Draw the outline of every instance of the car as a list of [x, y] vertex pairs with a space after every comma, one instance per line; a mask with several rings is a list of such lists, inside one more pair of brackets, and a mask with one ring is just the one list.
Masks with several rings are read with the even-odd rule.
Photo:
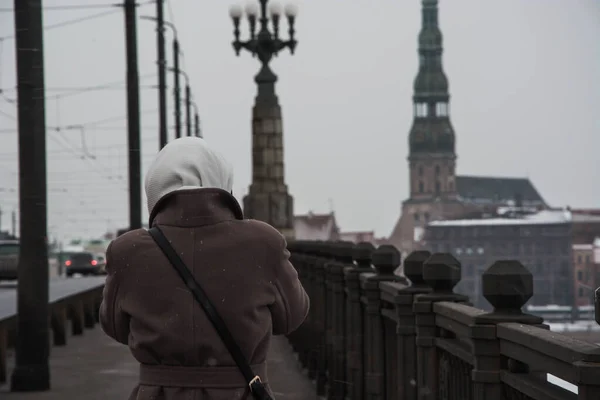
[[18, 240], [0, 240], [0, 279], [5, 280], [17, 280], [17, 273], [19, 258], [20, 245]]
[[77, 252], [69, 254], [69, 257], [64, 262], [67, 277], [71, 277], [75, 274], [88, 275], [99, 275], [103, 273], [104, 267], [104, 260], [100, 261], [94, 253], [90, 252]]

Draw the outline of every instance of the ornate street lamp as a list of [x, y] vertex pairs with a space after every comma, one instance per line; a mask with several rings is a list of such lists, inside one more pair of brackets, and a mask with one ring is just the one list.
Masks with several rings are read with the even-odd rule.
[[[297, 12], [297, 8], [289, 3], [284, 9], [277, 3], [271, 2], [267, 8], [268, 0], [255, 0], [247, 4], [245, 11], [239, 6], [231, 6], [230, 13], [234, 26], [234, 40], [232, 44], [237, 56], [244, 48], [261, 61], [261, 67], [255, 78], [258, 87], [258, 91], [252, 113], [252, 181], [247, 196], [242, 200], [246, 217], [266, 222], [277, 229], [289, 240], [294, 238], [293, 218], [293, 198], [288, 192], [284, 177], [284, 162], [282, 113], [275, 91], [276, 76], [270, 68], [269, 63], [272, 58], [287, 47], [293, 55], [297, 44], [294, 27]], [[249, 40], [240, 40], [240, 22], [244, 13], [248, 19], [249, 29]], [[289, 39], [283, 40], [279, 37], [281, 14], [287, 16]]]
[[[260, 60], [262, 66], [254, 81], [258, 84], [258, 95], [257, 100], [268, 101], [275, 99], [274, 85], [278, 78], [270, 68], [269, 63], [273, 57], [278, 55], [281, 50], [288, 48], [293, 55], [297, 44], [295, 37], [295, 20], [297, 13], [297, 7], [293, 4], [287, 4], [283, 10], [280, 4], [272, 1], [267, 8], [268, 0], [259, 0], [259, 2], [249, 2], [243, 11], [241, 6], [235, 5], [230, 8], [230, 13], [234, 26], [234, 40], [232, 44], [237, 56], [244, 48]], [[240, 21], [245, 12], [248, 21], [250, 38], [246, 41], [240, 40]], [[279, 35], [280, 29], [280, 20], [283, 13], [287, 17], [289, 40], [282, 40]], [[269, 28], [269, 20], [272, 26], [272, 33]], [[258, 22], [260, 26], [258, 33], [256, 31]]]

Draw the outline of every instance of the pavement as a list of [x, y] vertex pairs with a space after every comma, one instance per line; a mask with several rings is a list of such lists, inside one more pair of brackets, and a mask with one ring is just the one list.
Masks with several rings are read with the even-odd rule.
[[[50, 359], [52, 390], [44, 392], [10, 393], [9, 384], [0, 385], [0, 398], [10, 400], [108, 400], [127, 399], [137, 380], [138, 374], [138, 364], [131, 355], [128, 348], [107, 337], [98, 325], [94, 329], [86, 330], [83, 336], [70, 336], [66, 347], [52, 347]], [[268, 360], [269, 380], [277, 400], [317, 400], [315, 388], [306, 376], [300, 370], [294, 353], [284, 337], [274, 337]], [[9, 382], [14, 360], [12, 350], [9, 350], [8, 366], [9, 372]]]

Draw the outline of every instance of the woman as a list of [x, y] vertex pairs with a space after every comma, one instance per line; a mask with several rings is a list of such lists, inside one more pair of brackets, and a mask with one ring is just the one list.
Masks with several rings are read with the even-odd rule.
[[[268, 385], [265, 362], [271, 336], [293, 332], [305, 320], [309, 307], [309, 300], [290, 261], [284, 237], [270, 225], [254, 220], [244, 220], [241, 208], [232, 194], [232, 169], [220, 155], [208, 147], [202, 138], [186, 137], [171, 142], [160, 151], [148, 172], [145, 183], [149, 215], [149, 226], [159, 227], [215, 306], [256, 374]], [[106, 256], [107, 277], [100, 312], [101, 325], [105, 333], [119, 342], [128, 345], [133, 355], [140, 363], [140, 381], [129, 398], [140, 400], [202, 400], [207, 399], [228, 400], [252, 398], [247, 384], [219, 336], [183, 281], [145, 229], [138, 229], [120, 236], [109, 245]]]

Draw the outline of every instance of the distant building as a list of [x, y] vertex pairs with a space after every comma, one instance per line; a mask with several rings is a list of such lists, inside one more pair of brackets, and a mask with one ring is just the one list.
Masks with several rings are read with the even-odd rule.
[[587, 244], [573, 244], [573, 272], [575, 304], [578, 306], [586, 306], [594, 304], [594, 291], [600, 284], [600, 238], [596, 238], [593, 243]]
[[480, 279], [484, 271], [497, 260], [520, 260], [534, 275], [534, 295], [528, 304], [535, 305], [555, 304], [560, 305], [572, 305], [574, 301], [573, 293], [574, 281], [572, 262], [572, 214], [567, 210], [546, 210], [535, 212], [514, 208], [503, 208], [492, 218], [464, 219], [457, 220], [435, 221], [428, 224], [421, 245], [433, 252], [447, 252], [453, 254], [462, 263], [462, 279], [457, 287], [457, 291], [469, 296], [477, 307], [489, 309], [489, 303], [482, 297]]
[[[419, 248], [419, 243], [429, 222], [439, 220], [462, 218], [473, 212], [493, 211], [500, 206], [526, 206], [541, 209], [548, 208], [545, 202], [528, 178], [512, 178], [461, 176], [456, 174], [455, 132], [450, 119], [450, 99], [448, 79], [442, 67], [443, 39], [438, 20], [438, 8], [437, 1], [422, 1], [422, 25], [418, 39], [419, 69], [414, 82], [413, 109], [413, 122], [409, 134], [409, 198], [402, 203], [401, 215], [387, 242], [394, 245], [404, 254]], [[482, 154], [492, 149], [482, 149]]]
[[573, 216], [573, 242], [576, 244], [589, 244], [593, 242], [595, 238], [600, 237], [600, 209], [570, 209]]
[[374, 231], [351, 231], [349, 232], [341, 232], [339, 235], [340, 240], [345, 241], [356, 243], [364, 242], [375, 243], [376, 241], [375, 235]]
[[335, 216], [333, 212], [326, 214], [315, 214], [311, 212], [305, 215], [296, 215], [294, 218], [294, 230], [296, 240], [339, 240], [340, 236], [339, 228]]

